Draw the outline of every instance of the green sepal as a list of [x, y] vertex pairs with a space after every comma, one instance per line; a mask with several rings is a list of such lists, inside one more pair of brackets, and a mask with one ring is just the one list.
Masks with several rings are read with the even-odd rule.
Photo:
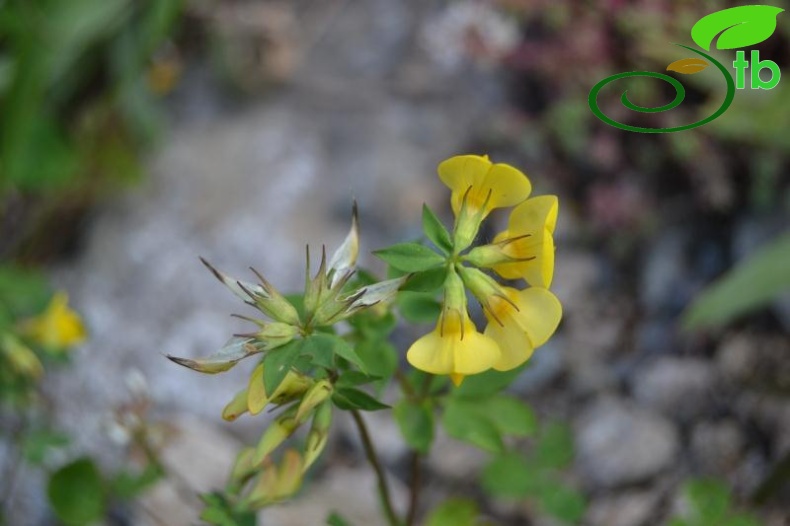
[[416, 243], [400, 243], [374, 252], [375, 255], [396, 269], [406, 272], [416, 272], [423, 271], [443, 265], [446, 259], [426, 246]]
[[422, 225], [423, 231], [428, 239], [432, 241], [434, 245], [448, 255], [453, 252], [453, 243], [450, 234], [446, 228], [430, 208], [424, 203], [422, 214]]

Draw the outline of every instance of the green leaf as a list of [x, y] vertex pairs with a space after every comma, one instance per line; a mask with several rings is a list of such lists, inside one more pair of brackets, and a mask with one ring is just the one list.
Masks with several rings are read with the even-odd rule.
[[326, 369], [332, 369], [335, 367], [334, 354], [326, 344], [326, 343], [321, 337], [326, 336], [321, 333], [316, 333], [304, 339], [304, 343], [300, 352], [301, 357], [308, 357], [312, 365]]
[[357, 344], [356, 351], [360, 358], [365, 364], [365, 370], [371, 375], [383, 378], [388, 379], [394, 374], [398, 366], [398, 354], [394, 347], [389, 343], [385, 341], [376, 341], [368, 340]]
[[350, 371], [342, 372], [335, 385], [337, 387], [353, 387], [373, 382], [381, 379], [381, 377], [368, 375], [359, 371]]
[[319, 351], [331, 355], [336, 355], [352, 363], [358, 367], [364, 372], [366, 372], [366, 368], [365, 364], [351, 345], [346, 341], [340, 337], [335, 335], [323, 333], [315, 333], [308, 338], [311, 346], [315, 346]]
[[425, 524], [427, 526], [476, 526], [479, 512], [476, 502], [466, 499], [449, 499], [434, 509], [427, 518]]
[[336, 512], [332, 512], [326, 520], [326, 524], [329, 526], [351, 526], [350, 522], [341, 516]]
[[103, 483], [98, 469], [90, 458], [84, 457], [58, 469], [50, 478], [48, 485], [48, 495], [50, 503], [55, 513], [60, 520], [69, 525], [86, 525], [98, 520], [105, 514], [105, 498], [103, 490]]
[[553, 422], [546, 425], [541, 431], [539, 441], [536, 447], [535, 454], [536, 460], [541, 467], [548, 468], [561, 469], [570, 464], [574, 456], [573, 434], [567, 425]]
[[750, 257], [728, 272], [710, 286], [693, 302], [684, 315], [684, 326], [689, 329], [704, 327], [720, 326], [741, 315], [767, 304], [781, 294], [790, 290], [790, 232], [763, 247]]
[[409, 272], [415, 272], [424, 271], [444, 264], [445, 260], [444, 258], [426, 246], [415, 243], [400, 243], [384, 249], [373, 251], [375, 255], [393, 267], [402, 271]]
[[711, 523], [720, 524], [722, 520], [726, 517], [730, 504], [730, 492], [726, 485], [717, 480], [707, 479], [702, 480], [692, 480], [684, 485], [683, 491], [695, 512], [693, 516], [701, 519], [706, 523]]
[[521, 401], [513, 397], [504, 395], [496, 395], [488, 399], [481, 401], [482, 409], [492, 420], [499, 430], [503, 435], [526, 436], [533, 435], [537, 429], [537, 419], [532, 408]]
[[489, 494], [500, 497], [515, 498], [522, 498], [537, 492], [540, 486], [542, 474], [522, 455], [514, 452], [506, 452], [495, 457], [484, 469], [482, 473], [482, 486]]
[[406, 442], [411, 448], [425, 454], [429, 451], [434, 438], [434, 419], [433, 412], [429, 404], [425, 403], [417, 404], [405, 399], [396, 404], [393, 411], [393, 415]]
[[502, 372], [491, 369], [480, 374], [469, 376], [465, 378], [463, 384], [452, 392], [453, 396], [464, 398], [477, 398], [486, 397], [504, 390], [508, 386], [515, 380], [527, 365], [525, 364], [509, 371]]
[[142, 473], [133, 473], [126, 471], [119, 472], [111, 482], [112, 493], [121, 499], [128, 500], [135, 498], [162, 478], [164, 474], [162, 469], [150, 463]]
[[492, 420], [485, 415], [480, 413], [474, 405], [461, 400], [450, 398], [442, 416], [442, 423], [449, 436], [470, 443], [487, 451], [498, 453], [504, 450], [501, 434]]
[[235, 509], [232, 503], [227, 500], [225, 496], [217, 492], [213, 493], [200, 495], [206, 506], [201, 513], [200, 518], [210, 524], [216, 526], [256, 526], [257, 522], [256, 514], [251, 511], [244, 511]]
[[293, 340], [287, 344], [276, 349], [271, 350], [266, 353], [263, 360], [264, 367], [263, 376], [264, 385], [266, 393], [274, 393], [298, 357], [301, 352], [304, 340]]
[[44, 310], [52, 295], [45, 276], [39, 272], [11, 265], [0, 265], [0, 317], [16, 318], [35, 315]]
[[438, 301], [433, 294], [429, 293], [400, 291], [398, 295], [397, 300], [398, 309], [403, 317], [408, 321], [415, 323], [436, 323], [442, 308], [441, 302]]
[[769, 38], [775, 30], [777, 24], [776, 17], [785, 9], [764, 5], [747, 5], [721, 10], [710, 14], [702, 18], [692, 27], [691, 36], [695, 43], [705, 50], [709, 50], [714, 38], [720, 33], [722, 33], [716, 44], [717, 49], [730, 49], [741, 48], [755, 45]]
[[341, 409], [348, 410], [356, 409], [368, 411], [373, 411], [391, 408], [389, 406], [379, 401], [367, 393], [359, 389], [347, 387], [336, 389], [332, 395], [332, 399], [336, 406]]
[[582, 518], [586, 510], [586, 500], [582, 494], [571, 488], [553, 481], [548, 483], [543, 482], [540, 492], [539, 501], [542, 508], [546, 513], [563, 521], [570, 524], [578, 524]]
[[729, 517], [723, 522], [722, 526], [761, 526], [762, 523], [754, 517], [748, 514], [742, 513], [744, 514], [737, 514]]
[[408, 280], [400, 289], [401, 291], [422, 292], [433, 292], [442, 287], [446, 279], [447, 273], [447, 267], [443, 266], [436, 268], [411, 274]]
[[70, 440], [68, 435], [55, 431], [44, 429], [32, 431], [26, 434], [22, 443], [22, 455], [28, 463], [35, 465], [39, 465], [43, 464], [51, 450], [65, 447], [69, 445]]
[[450, 234], [445, 227], [429, 207], [424, 203], [422, 215], [422, 227], [426, 237], [432, 241], [437, 248], [448, 254], [452, 253], [453, 245]]

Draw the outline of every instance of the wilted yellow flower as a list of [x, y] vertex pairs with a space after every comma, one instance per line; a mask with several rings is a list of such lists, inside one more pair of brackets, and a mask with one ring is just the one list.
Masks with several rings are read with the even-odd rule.
[[45, 348], [57, 350], [64, 349], [82, 343], [86, 338], [86, 330], [79, 315], [68, 307], [68, 297], [66, 293], [61, 291], [56, 293], [43, 313], [23, 323], [21, 327], [21, 333]]
[[449, 375], [456, 386], [460, 385], [466, 375], [481, 373], [489, 368], [500, 359], [500, 350], [494, 340], [480, 333], [468, 316], [464, 286], [457, 274], [451, 268], [445, 284], [445, 300], [442, 312], [435, 329], [412, 344], [407, 353], [407, 359], [412, 366], [433, 374]]
[[535, 287], [519, 290], [508, 287], [502, 287], [503, 294], [489, 297], [484, 311], [489, 322], [484, 332], [486, 336], [497, 342], [501, 351], [498, 361], [492, 365], [494, 369], [502, 371], [509, 370], [519, 366], [531, 357], [534, 349], [544, 344], [556, 330], [562, 317], [562, 307], [556, 296], [546, 289]]

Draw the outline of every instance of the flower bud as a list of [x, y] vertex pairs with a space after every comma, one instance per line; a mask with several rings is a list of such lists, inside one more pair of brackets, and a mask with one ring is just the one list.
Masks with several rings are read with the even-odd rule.
[[297, 429], [298, 423], [293, 414], [294, 410], [289, 410], [270, 424], [270, 425], [263, 434], [256, 448], [255, 454], [253, 458], [253, 464], [258, 465]]
[[264, 350], [271, 350], [286, 344], [295, 338], [299, 332], [298, 327], [286, 323], [278, 322], [264, 324], [262, 329], [255, 334], [255, 338], [263, 343]]
[[248, 389], [246, 388], [237, 393], [234, 397], [225, 407], [222, 412], [222, 418], [227, 421], [233, 421], [248, 411]]
[[306, 392], [299, 405], [295, 419], [301, 423], [313, 410], [317, 406], [326, 400], [333, 393], [333, 385], [329, 380], [323, 379], [318, 381]]
[[317, 407], [314, 414], [311, 428], [307, 436], [304, 451], [304, 469], [305, 471], [315, 462], [322, 452], [326, 445], [328, 439], [332, 418], [332, 405], [331, 401], [326, 401]]
[[260, 413], [269, 403], [281, 404], [297, 398], [310, 388], [313, 384], [313, 380], [302, 374], [290, 370], [280, 384], [271, 395], [267, 394], [263, 378], [264, 367], [262, 362], [253, 371], [250, 377], [247, 390], [247, 404], [249, 412], [253, 415]]

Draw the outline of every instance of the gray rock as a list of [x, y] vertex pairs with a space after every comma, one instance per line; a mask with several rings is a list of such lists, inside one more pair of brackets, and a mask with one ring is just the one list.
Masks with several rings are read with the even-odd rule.
[[701, 472], [717, 476], [725, 476], [738, 466], [745, 443], [745, 438], [737, 422], [732, 419], [719, 422], [700, 422], [693, 427], [691, 435], [691, 448], [694, 460], [698, 465]]
[[241, 446], [239, 442], [209, 421], [199, 420], [192, 417], [179, 417], [171, 422], [175, 432], [161, 452], [160, 458], [168, 475], [139, 499], [137, 524], [148, 526], [162, 524], [180, 525], [195, 524], [203, 506], [197, 494], [223, 488]]
[[661, 498], [661, 494], [655, 491], [648, 490], [646, 491], [631, 491], [620, 493], [594, 500], [588, 509], [586, 523], [590, 526], [644, 526], [655, 523], [656, 508]]
[[479, 477], [480, 470], [490, 461], [490, 455], [477, 448], [449, 437], [440, 426], [437, 425], [435, 441], [428, 460], [428, 464], [431, 470], [445, 477], [456, 480], [468, 480], [472, 477]]
[[666, 310], [674, 310], [686, 304], [692, 292], [690, 285], [691, 275], [687, 259], [688, 234], [681, 229], [671, 228], [663, 231], [645, 254], [643, 270], [640, 282], [639, 297], [644, 307], [651, 311]]
[[678, 453], [679, 443], [677, 430], [670, 421], [649, 411], [641, 410], [632, 404], [616, 399], [606, 399], [594, 403], [584, 411], [576, 422], [577, 461], [583, 478], [589, 486], [599, 488], [613, 488], [647, 480], [670, 467]]
[[635, 399], [640, 403], [664, 414], [685, 421], [696, 418], [705, 413], [710, 408], [716, 383], [716, 371], [710, 363], [701, 359], [687, 358], [663, 357], [645, 365], [633, 380], [632, 386]]
[[[309, 486], [294, 499], [285, 503], [265, 509], [259, 514], [260, 524], [283, 526], [300, 526], [325, 524], [327, 518], [331, 512], [337, 511], [352, 524], [359, 525], [382, 526], [386, 524], [380, 508], [376, 480], [372, 470], [366, 466], [355, 468], [346, 468], [336, 465], [324, 478]], [[408, 492], [404, 485], [393, 477], [388, 477], [392, 500], [396, 513], [403, 514], [407, 506]]]

